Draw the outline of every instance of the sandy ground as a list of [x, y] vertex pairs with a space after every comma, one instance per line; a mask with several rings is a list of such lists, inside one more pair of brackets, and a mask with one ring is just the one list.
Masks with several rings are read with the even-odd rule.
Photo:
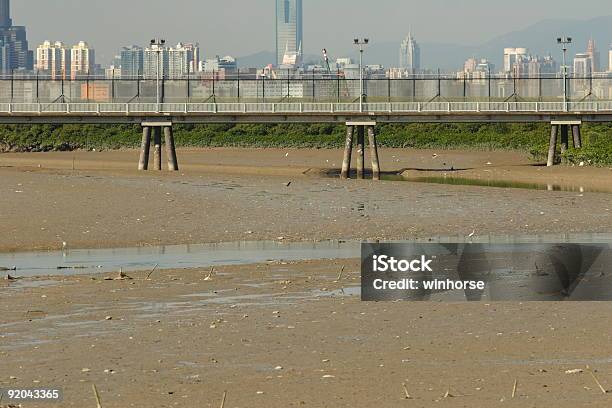
[[[609, 326], [610, 306], [606, 303], [447, 304], [439, 303], [362, 303], [352, 290], [359, 284], [358, 262], [346, 261], [346, 271], [337, 283], [340, 262], [272, 263], [262, 265], [220, 268], [207, 282], [208, 270], [155, 271], [148, 281], [143, 273], [134, 273], [131, 280], [103, 280], [103, 276], [21, 280], [0, 285], [0, 311], [3, 316], [0, 335], [1, 385], [63, 387], [65, 395], [62, 407], [96, 407], [91, 385], [96, 384], [104, 407], [220, 407], [224, 392], [228, 392], [225, 407], [439, 407], [610, 407], [612, 395], [603, 393], [587, 369], [588, 365], [604, 389], [612, 389], [611, 332]], [[582, 373], [566, 374], [578, 368]]]
[[[179, 152], [183, 170], [176, 174], [155, 172], [139, 173], [133, 170], [138, 155], [137, 151], [16, 154], [0, 154], [0, 251], [59, 248], [65, 241], [70, 248], [135, 246], [285, 238], [290, 240], [355, 239], [403, 239], [444, 235], [536, 233], [609, 232], [612, 228], [612, 205], [609, 194], [543, 191], [398, 182], [346, 181], [321, 176], [322, 172], [336, 170], [342, 152], [335, 150], [271, 150], [212, 149]], [[395, 173], [409, 168], [430, 169], [467, 169], [468, 177], [492, 177], [520, 181], [537, 181], [598, 189], [612, 186], [612, 169], [606, 168], [558, 167], [551, 169], [533, 166], [523, 154], [508, 152], [444, 152], [435, 157], [431, 151], [383, 150], [383, 169]]]
[[[155, 271], [148, 281], [145, 272], [131, 274], [133, 280], [104, 280], [102, 276], [0, 280], [0, 387], [63, 387], [66, 395], [61, 407], [96, 407], [91, 384], [98, 386], [104, 407], [220, 407], [223, 394], [227, 392], [224, 408], [313, 406], [318, 407], [497, 407], [611, 407], [612, 393], [602, 394], [587, 366], [606, 390], [612, 389], [610, 306], [606, 303], [491, 303], [461, 304], [425, 303], [362, 303], [354, 294], [359, 282], [358, 261], [346, 261], [346, 272], [338, 283], [339, 260], [219, 268], [209, 281], [206, 270]], [[343, 181], [321, 175], [338, 168], [341, 152], [333, 150], [272, 150], [211, 149], [180, 152], [181, 173], [134, 172], [138, 151], [0, 155], [0, 251], [58, 248], [114, 247], [249, 240], [392, 239], [446, 235], [529, 234], [612, 231], [612, 203], [610, 194], [442, 185], [402, 182]], [[394, 173], [443, 174], [453, 167], [465, 176], [575, 186], [596, 190], [610, 188], [612, 177], [610, 168], [562, 167], [551, 169], [535, 166], [522, 154], [510, 152], [455, 152], [382, 150], [383, 169]], [[577, 375], [564, 372], [576, 369], [585, 370]]]

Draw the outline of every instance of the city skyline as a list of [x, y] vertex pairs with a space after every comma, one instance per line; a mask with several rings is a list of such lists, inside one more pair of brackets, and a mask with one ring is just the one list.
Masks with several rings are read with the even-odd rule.
[[[274, 0], [254, 4], [245, 0], [233, 0], [212, 5], [205, 1], [179, 0], [174, 8], [161, 7], [161, 0], [146, 1], [134, 0], [126, 4], [117, 0], [109, 0], [103, 4], [85, 4], [69, 0], [40, 3], [36, 0], [22, 0], [13, 6], [13, 20], [28, 27], [30, 43], [39, 44], [48, 39], [58, 39], [68, 43], [76, 43], [84, 38], [97, 49], [99, 61], [109, 62], [121, 48], [130, 44], [146, 44], [152, 36], [161, 36], [174, 43], [181, 41], [201, 41], [204, 56], [225, 55], [245, 56], [262, 51], [275, 51]], [[421, 43], [454, 41], [459, 44], [471, 45], [478, 44], [489, 38], [523, 28], [546, 18], [589, 18], [595, 15], [612, 15], [612, 6], [608, 2], [593, 0], [559, 8], [547, 7], [548, 1], [533, 4], [520, 0], [517, 9], [523, 4], [531, 10], [528, 16], [513, 9], [505, 11], [508, 17], [515, 13], [522, 18], [500, 18], [494, 11], [478, 7], [484, 1], [472, 0], [469, 5], [438, 0], [416, 6], [408, 2], [389, 0], [384, 5], [355, 7], [363, 3], [339, 0], [331, 4], [318, 0], [304, 2], [304, 37], [308, 39], [304, 48], [305, 54], [318, 54], [321, 48], [328, 48], [332, 55], [345, 54], [356, 34], [372, 37], [373, 43], [396, 42], [405, 36], [410, 24], [413, 32], [418, 32]], [[56, 24], [53, 14], [71, 20], [71, 25]], [[148, 11], [146, 23], [133, 18], [143, 10]], [[107, 32], [108, 21], [113, 21], [113, 32]], [[408, 24], [402, 11], [409, 11], [410, 19]], [[436, 21], [445, 21], [439, 28], [434, 27]], [[182, 8], [190, 9], [191, 13], [181, 13]], [[168, 21], [181, 21], [181, 24], [168, 24]], [[122, 13], [113, 12], [117, 7], [121, 7]], [[464, 9], [470, 9], [469, 16], [465, 13]], [[449, 19], [461, 15], [465, 17]]]
[[[304, 29], [302, 0], [274, 0], [275, 34], [275, 58], [271, 61], [254, 65], [245, 64], [244, 67], [261, 67], [272, 62], [277, 66], [297, 68], [301, 67], [303, 50]], [[88, 37], [78, 41], [72, 48], [70, 58], [63, 57], [61, 52], [63, 38], [46, 41], [36, 49], [37, 60], [36, 65], [38, 70], [51, 71], [53, 75], [70, 70], [72, 77], [101, 71], [95, 63], [96, 48]], [[546, 60], [539, 57], [543, 54], [536, 52], [528, 52], [529, 45], [515, 40], [511, 41], [514, 48], [504, 48], [503, 73], [520, 72], [540, 73], [540, 68], [547, 65], [543, 72], [550, 72], [555, 65], [553, 57]], [[181, 39], [175, 48], [164, 48], [162, 54], [168, 53], [167, 68], [164, 63], [164, 72], [172, 72], [174, 76], [200, 71], [205, 60], [213, 54], [204, 55], [204, 62], [200, 58], [200, 50], [197, 38], [195, 44]], [[16, 60], [16, 50], [25, 46], [28, 53], [25, 32], [25, 26], [12, 26], [10, 0], [0, 0], [0, 22], [5, 32], [3, 40], [4, 54], [3, 60]], [[386, 66], [390, 68], [398, 67], [406, 73], [419, 73], [436, 67], [421, 63], [420, 47], [409, 28], [408, 36], [401, 42], [399, 64], [394, 63], [386, 64], [372, 57], [371, 63], [380, 67]], [[593, 36], [590, 36], [585, 52], [581, 49], [580, 40], [573, 43], [577, 46], [575, 57], [579, 62], [574, 64], [574, 71], [584, 73], [599, 72], [601, 52], [596, 48]], [[120, 69], [122, 58], [114, 50], [112, 62], [98, 61], [101, 67], [109, 66], [111, 76], [124, 72]], [[150, 74], [152, 57], [148, 57], [145, 48], [143, 66], [136, 69]], [[6, 72], [15, 69], [32, 69], [20, 61], [15, 67], [3, 66], [2, 70]], [[6, 36], [14, 29], [22, 30], [21, 39]], [[316, 63], [319, 58], [310, 56], [306, 63]], [[580, 63], [580, 58], [584, 59], [584, 54], [588, 56], [589, 64]], [[491, 58], [490, 54], [479, 55], [479, 58]], [[125, 43], [119, 47], [113, 46], [124, 52]], [[339, 53], [335, 57], [344, 57], [348, 55]], [[605, 37], [609, 37], [607, 26]], [[59, 71], [57, 65], [64, 65]], [[543, 55], [553, 55], [550, 51]], [[609, 67], [605, 66], [603, 70], [607, 71]], [[477, 54], [471, 54], [474, 59]], [[518, 64], [523, 66], [514, 68]], [[552, 41], [547, 46], [548, 50]]]

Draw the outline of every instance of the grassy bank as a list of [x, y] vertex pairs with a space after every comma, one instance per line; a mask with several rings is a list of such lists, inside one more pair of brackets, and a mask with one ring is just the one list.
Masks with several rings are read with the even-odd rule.
[[[550, 127], [544, 124], [412, 124], [408, 125], [383, 125], [378, 128], [380, 145], [388, 147], [424, 148], [452, 149], [457, 148], [486, 149], [512, 149], [530, 152], [535, 158], [540, 159], [546, 154]], [[209, 125], [203, 126], [185, 125], [176, 127], [177, 145], [183, 147], [214, 147], [229, 146], [252, 147], [295, 147], [328, 148], [343, 147], [345, 126], [316, 124], [312, 125]], [[75, 125], [53, 126], [49, 125], [11, 126], [0, 126], [0, 151], [42, 151], [88, 149], [113, 149], [138, 147], [140, 143], [141, 131], [139, 126], [118, 126]], [[570, 150], [566, 157], [573, 162], [588, 161], [597, 165], [612, 165], [612, 125], [583, 125], [584, 148], [580, 151]]]

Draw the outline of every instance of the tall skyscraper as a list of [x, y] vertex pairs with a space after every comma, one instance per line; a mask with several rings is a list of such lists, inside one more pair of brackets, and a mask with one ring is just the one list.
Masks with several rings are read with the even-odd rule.
[[142, 76], [144, 73], [144, 48], [134, 45], [130, 47], [125, 47], [122, 49], [120, 54], [121, 78], [136, 78]]
[[6, 73], [14, 70], [21, 69], [31, 70], [33, 67], [33, 52], [28, 49], [28, 45], [25, 26], [13, 26], [10, 16], [10, 0], [0, 0], [0, 72]]
[[303, 23], [302, 0], [276, 0], [276, 49], [277, 57], [276, 64], [281, 65], [283, 61], [285, 54], [291, 54], [296, 55], [302, 52], [303, 48]]
[[421, 64], [420, 47], [410, 32], [407, 37], [402, 41], [400, 48], [400, 68], [405, 71], [411, 74], [418, 73], [421, 69]]
[[71, 51], [61, 42], [52, 43], [51, 41], [46, 41], [38, 47], [36, 51], [36, 61], [35, 68], [39, 73], [49, 75], [54, 79], [59, 78], [66, 79], [71, 73]]
[[609, 66], [608, 68], [609, 72], [612, 72], [612, 44], [610, 45], [609, 54]]
[[598, 50], [597, 50], [593, 39], [591, 38], [588, 43], [586, 54], [590, 55], [591, 63], [591, 67], [594, 73], [595, 72], [599, 72], [600, 70], [600, 54]]
[[12, 21], [10, 17], [10, 0], [0, 0], [0, 27], [4, 28], [13, 26], [12, 25]]
[[81, 41], [72, 47], [71, 52], [71, 78], [74, 79], [95, 74], [95, 52], [85, 41]]

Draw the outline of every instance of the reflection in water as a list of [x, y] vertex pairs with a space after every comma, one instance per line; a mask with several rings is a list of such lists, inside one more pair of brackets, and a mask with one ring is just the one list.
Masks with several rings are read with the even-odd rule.
[[548, 183], [531, 183], [502, 180], [488, 179], [476, 179], [452, 176], [448, 177], [435, 176], [417, 177], [406, 177], [399, 175], [385, 175], [382, 179], [392, 181], [404, 181], [420, 183], [475, 186], [503, 188], [509, 188], [538, 190], [553, 191], [576, 192], [582, 193], [587, 192], [612, 193], [612, 188], [608, 189], [602, 188], [588, 188], [578, 185], [563, 185]]
[[[273, 241], [258, 241], [256, 242], [235, 242], [211, 244], [200, 244], [131, 248], [27, 252], [17, 253], [0, 253], [0, 268], [16, 269], [9, 274], [20, 277], [54, 275], [67, 275], [116, 272], [121, 268], [124, 272], [148, 270], [157, 265], [157, 269], [174, 269], [197, 268], [225, 265], [242, 265], [260, 263], [272, 260], [295, 261], [360, 258], [360, 241], [333, 241], [289, 243]], [[417, 243], [460, 243], [464, 242], [489, 244], [494, 243], [504, 244], [525, 243], [593, 243], [612, 242], [612, 234], [544, 234], [536, 235], [481, 236], [472, 237], [458, 236], [448, 236], [428, 237], [412, 240]]]

